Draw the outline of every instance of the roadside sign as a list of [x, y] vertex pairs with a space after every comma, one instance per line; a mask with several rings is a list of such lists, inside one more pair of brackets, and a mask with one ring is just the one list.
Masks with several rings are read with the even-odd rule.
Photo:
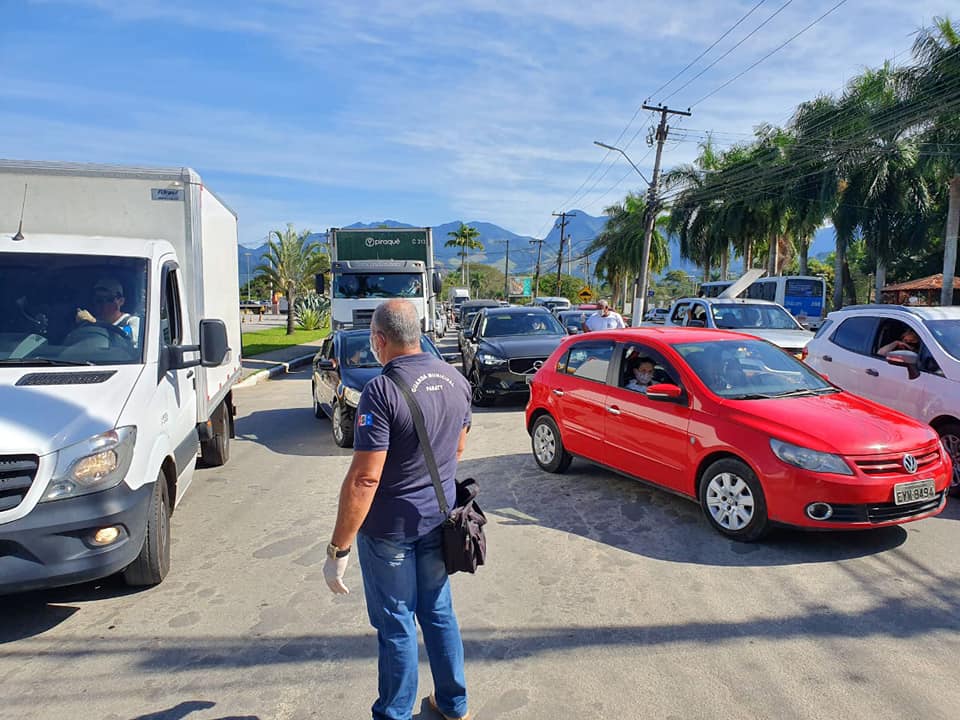
[[654, 290], [648, 290], [647, 293], [647, 297], [654, 297]]
[[584, 287], [578, 292], [577, 296], [582, 302], [587, 302], [593, 298], [593, 293], [589, 287]]

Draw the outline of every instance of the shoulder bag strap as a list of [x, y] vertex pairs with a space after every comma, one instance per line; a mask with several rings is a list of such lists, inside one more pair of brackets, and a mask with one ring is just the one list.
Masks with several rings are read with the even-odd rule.
[[441, 511], [445, 517], [449, 516], [449, 508], [443, 490], [438, 468], [428, 436], [422, 411], [419, 405], [408, 388], [400, 377], [392, 371], [385, 374], [398, 388], [408, 404], [427, 467], [430, 473]]

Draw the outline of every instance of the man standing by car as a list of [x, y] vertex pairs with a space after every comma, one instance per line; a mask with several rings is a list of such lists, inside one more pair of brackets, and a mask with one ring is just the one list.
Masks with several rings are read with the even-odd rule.
[[357, 410], [353, 459], [340, 492], [339, 510], [323, 572], [330, 589], [338, 595], [349, 592], [343, 581], [351, 547], [356, 539], [369, 619], [379, 638], [379, 695], [372, 707], [373, 719], [409, 718], [416, 700], [418, 676], [417, 621], [421, 627], [435, 687], [428, 702], [446, 718], [468, 719], [463, 647], [440, 543], [443, 517], [406, 400], [388, 374], [404, 382], [421, 408], [449, 507], [455, 506], [455, 472], [463, 451], [470, 422], [471, 390], [465, 378], [450, 365], [420, 350], [421, 327], [414, 304], [404, 300], [389, 300], [376, 307], [371, 323], [370, 344], [374, 356], [384, 367], [383, 374], [370, 381], [363, 390]]
[[625, 324], [621, 315], [611, 310], [606, 300], [600, 300], [598, 303], [598, 310], [587, 318], [583, 325], [584, 332], [624, 328]]

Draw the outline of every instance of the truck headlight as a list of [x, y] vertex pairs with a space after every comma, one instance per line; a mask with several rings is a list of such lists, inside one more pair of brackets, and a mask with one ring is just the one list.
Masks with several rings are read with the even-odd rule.
[[346, 403], [351, 406], [358, 407], [361, 395], [361, 391], [347, 386], [343, 386], [343, 397]]
[[132, 461], [136, 435], [136, 426], [126, 426], [97, 435], [58, 451], [54, 474], [40, 502], [53, 501], [105, 490], [116, 486], [124, 479]]
[[498, 356], [485, 352], [478, 352], [476, 357], [481, 364], [490, 365], [496, 365], [505, 363], [506, 360]]
[[781, 461], [799, 468], [814, 472], [829, 473], [845, 475], [854, 475], [853, 471], [845, 461], [838, 455], [821, 452], [795, 445], [771, 438], [770, 442], [771, 450]]

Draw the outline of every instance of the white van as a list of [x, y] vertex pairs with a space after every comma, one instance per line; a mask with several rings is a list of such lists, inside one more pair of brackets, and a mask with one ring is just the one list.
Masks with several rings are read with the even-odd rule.
[[120, 572], [131, 585], [156, 585], [168, 572], [170, 561], [170, 516], [192, 481], [198, 450], [209, 465], [227, 462], [235, 415], [231, 389], [240, 374], [240, 331], [236, 216], [187, 167], [173, 170], [0, 161], [0, 594], [84, 582]]
[[544, 296], [535, 298], [532, 303], [533, 306], [543, 306], [554, 312], [571, 309], [571, 304], [570, 300], [564, 297], [548, 296]]

